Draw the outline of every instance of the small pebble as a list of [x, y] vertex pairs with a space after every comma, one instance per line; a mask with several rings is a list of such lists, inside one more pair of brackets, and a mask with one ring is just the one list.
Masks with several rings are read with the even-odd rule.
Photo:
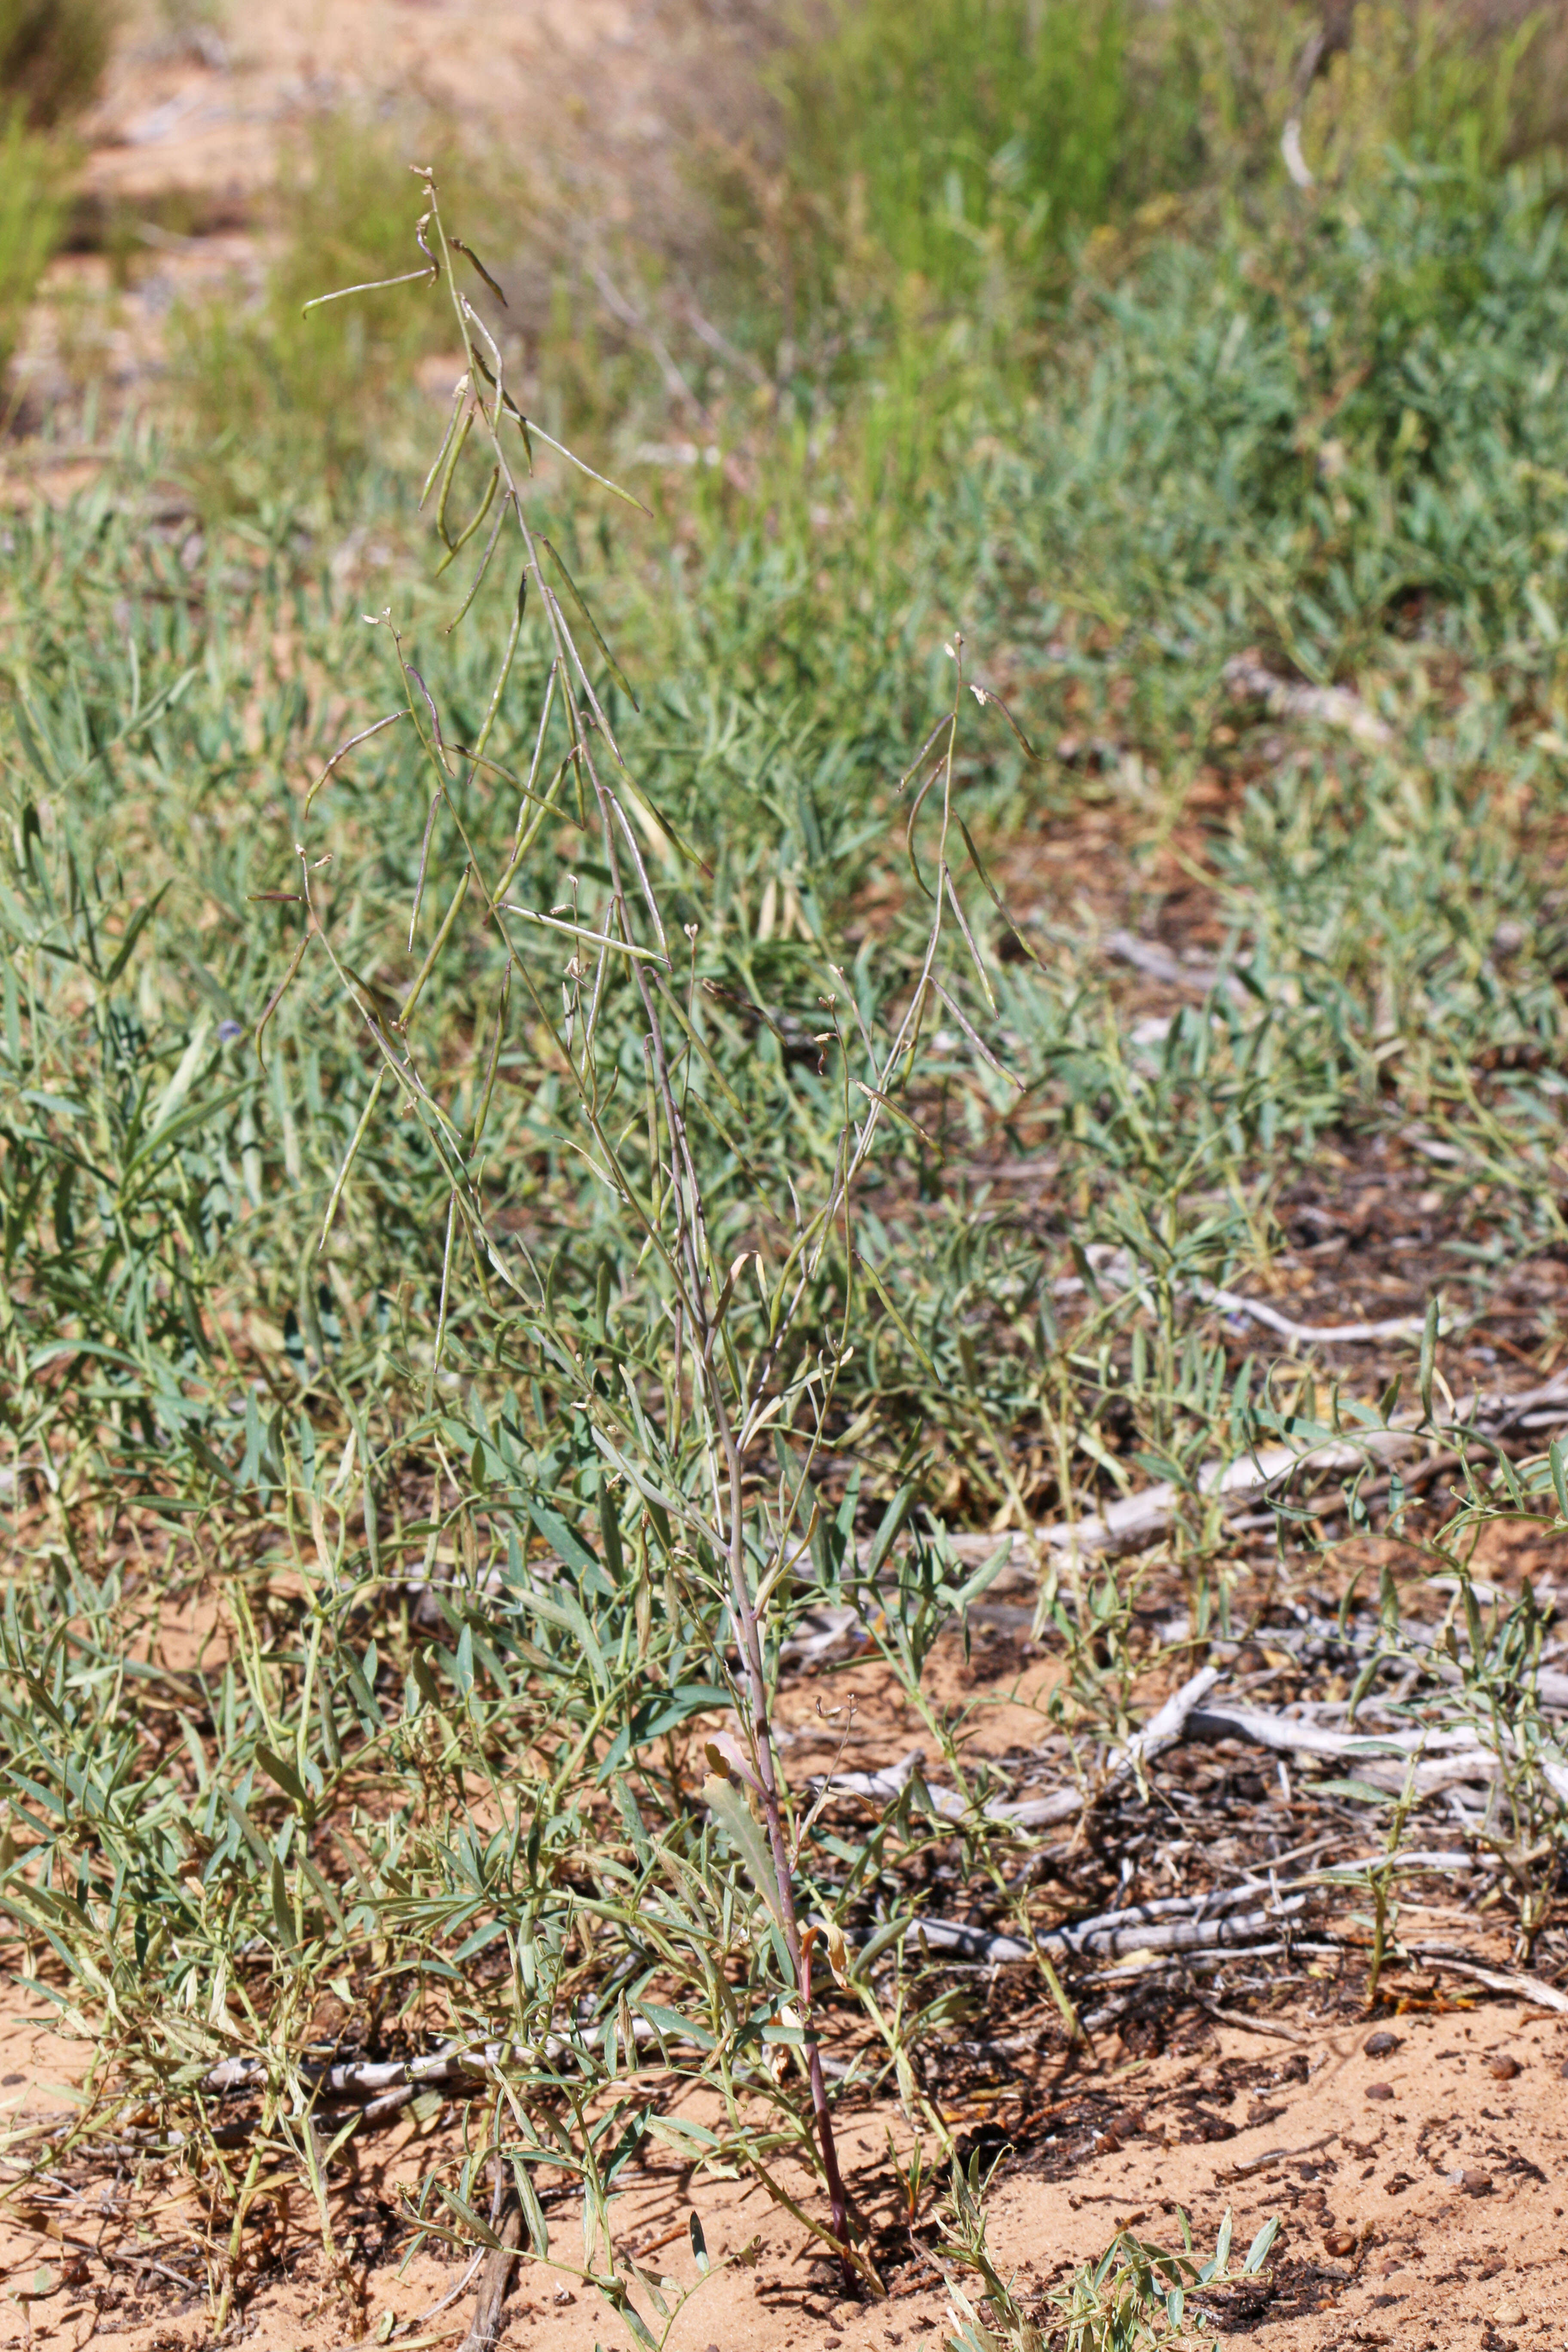
[[1500, 2082], [1511, 2080], [1519, 2074], [1521, 2068], [1518, 2061], [1506, 2053], [1498, 2053], [1490, 2056], [1487, 2062], [1489, 2073]]
[[1519, 2303], [1506, 2297], [1495, 2306], [1492, 2315], [1493, 2324], [1501, 2327], [1514, 2327], [1522, 2325], [1525, 2315], [1523, 2306]]
[[1363, 2044], [1363, 2052], [1367, 2056], [1374, 2058], [1391, 2054], [1400, 2047], [1402, 2038], [1387, 2031], [1378, 2031], [1370, 2035]]
[[1370, 2100], [1380, 2101], [1391, 2101], [1395, 2095], [1391, 2085], [1384, 2083], [1373, 2083], [1367, 2085], [1364, 2095]]

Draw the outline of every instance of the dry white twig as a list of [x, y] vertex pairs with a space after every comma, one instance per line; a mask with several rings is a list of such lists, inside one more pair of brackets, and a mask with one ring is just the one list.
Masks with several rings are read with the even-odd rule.
[[1479, 1746], [1473, 1730], [1458, 1727], [1390, 1733], [1342, 1732], [1300, 1719], [1221, 1703], [1194, 1711], [1187, 1726], [1188, 1737], [1198, 1740], [1238, 1739], [1279, 1753], [1352, 1763], [1370, 1786], [1402, 1790], [1409, 1774], [1415, 1792], [1423, 1795], [1465, 1781], [1491, 1781], [1500, 1777], [1498, 1757]]
[[1138, 1955], [1185, 1955], [1256, 1946], [1259, 1937], [1278, 1937], [1281, 1921], [1298, 1917], [1307, 1907], [1311, 1889], [1292, 1890], [1268, 1902], [1267, 1907], [1240, 1911], [1237, 1900], [1270, 1895], [1268, 1886], [1256, 1885], [1228, 1891], [1226, 1896], [1176, 1897], [1041, 1934], [1032, 1945], [1020, 1937], [923, 1916], [910, 1920], [904, 1941], [984, 1965], [1005, 1965], [1030, 1958], [1037, 1951], [1061, 1963], [1084, 1958], [1116, 1961]]
[[1357, 1344], [1397, 1339], [1420, 1339], [1423, 1329], [1422, 1317], [1403, 1317], [1360, 1323], [1313, 1325], [1300, 1323], [1268, 1304], [1222, 1289], [1205, 1290], [1209, 1304], [1228, 1316], [1247, 1318], [1286, 1338], [1292, 1346], [1307, 1344]]
[[1404, 1947], [1407, 1957], [1428, 1961], [1475, 1979], [1494, 1990], [1504, 1992], [1560, 2013], [1568, 2014], [1568, 1995], [1539, 1978], [1521, 1972], [1500, 1970], [1485, 1967], [1443, 1945], [1413, 1944]]
[[[1219, 1669], [1206, 1666], [1180, 1686], [1138, 1735], [1109, 1756], [1093, 1790], [1072, 1786], [1040, 1799], [994, 1800], [983, 1808], [986, 1817], [1016, 1828], [1037, 1828], [1070, 1819], [1120, 1781], [1131, 1776], [1184, 1737], [1187, 1717], [1219, 1680]], [[903, 1792], [923, 1762], [923, 1751], [914, 1748], [892, 1765], [875, 1771], [836, 1774], [820, 1784], [837, 1793], [861, 1796], [874, 1801], [894, 1802]], [[940, 1818], [962, 1820], [969, 1809], [955, 1791], [926, 1783], [923, 1790]]]
[[1310, 685], [1279, 677], [1254, 656], [1242, 655], [1226, 663], [1223, 675], [1227, 688], [1237, 701], [1259, 701], [1271, 717], [1307, 719], [1334, 727], [1371, 748], [1385, 748], [1394, 741], [1394, 731], [1355, 694], [1342, 688]]
[[[1477, 1392], [1426, 1423], [1414, 1411], [1386, 1427], [1296, 1449], [1285, 1444], [1259, 1447], [1227, 1463], [1211, 1462], [1201, 1466], [1194, 1482], [1197, 1494], [1215, 1498], [1226, 1509], [1239, 1509], [1300, 1472], [1353, 1468], [1370, 1458], [1387, 1460], [1421, 1448], [1430, 1434], [1467, 1431], [1494, 1437], [1518, 1428], [1544, 1429], [1568, 1421], [1568, 1375], [1560, 1375], [1537, 1389], [1520, 1392]], [[1154, 1543], [1169, 1525], [1184, 1492], [1174, 1482], [1163, 1482], [1111, 1502], [1100, 1512], [1014, 1533], [1014, 1549], [1037, 1558], [1040, 1546], [1080, 1556], [1121, 1553]], [[959, 1558], [977, 1561], [995, 1550], [998, 1536], [959, 1534], [948, 1538]], [[1568, 1677], [1562, 1677], [1568, 1698]]]

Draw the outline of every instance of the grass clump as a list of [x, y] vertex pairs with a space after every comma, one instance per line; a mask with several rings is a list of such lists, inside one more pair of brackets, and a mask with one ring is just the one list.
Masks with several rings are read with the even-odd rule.
[[1361, 0], [1349, 39], [1329, 58], [1321, 82], [1303, 107], [1305, 157], [1314, 174], [1333, 186], [1377, 179], [1391, 148], [1428, 165], [1488, 174], [1562, 136], [1563, 123], [1539, 78], [1551, 72], [1550, 12], [1477, 8], [1445, 0], [1423, 0], [1414, 8], [1388, 0]]
[[1495, 646], [1524, 616], [1530, 593], [1555, 602], [1563, 566], [1554, 484], [1563, 457], [1554, 361], [1568, 290], [1560, 171], [1550, 163], [1492, 180], [1395, 164], [1376, 188], [1264, 238], [1163, 242], [1142, 265], [1092, 294], [1107, 323], [1083, 339], [1020, 445], [1021, 528], [1033, 542], [1032, 565], [1118, 590], [1117, 612], [1163, 627], [1178, 610], [1218, 645], [1226, 628], [1272, 636], [1290, 660], [1321, 676], [1366, 657], [1375, 642], [1427, 629]]
[[0, 0], [0, 104], [17, 111], [35, 128], [52, 129], [68, 121], [90, 103], [101, 79], [120, 15], [116, 0]]
[[421, 268], [421, 255], [409, 236], [409, 156], [426, 136], [423, 125], [366, 122], [346, 114], [321, 120], [289, 156], [276, 202], [272, 253], [258, 290], [237, 286], [226, 299], [185, 307], [174, 324], [173, 368], [206, 498], [228, 506], [262, 504], [289, 477], [341, 489], [348, 469], [408, 461], [413, 444], [397, 421], [408, 413], [411, 362], [451, 344], [450, 327], [436, 307], [405, 284], [360, 298], [329, 328], [304, 306], [326, 283], [362, 284], [398, 278]]
[[41, 277], [58, 247], [66, 221], [68, 165], [55, 135], [91, 101], [102, 75], [119, 12], [110, 0], [0, 0], [0, 377], [7, 368]]
[[875, 359], [908, 341], [926, 345], [976, 310], [992, 324], [984, 364], [1005, 373], [1009, 341], [1029, 336], [1070, 281], [1069, 247], [1100, 226], [1168, 208], [1225, 174], [1243, 183], [1274, 175], [1291, 57], [1311, 22], [1307, 11], [1215, 10], [1201, 0], [1165, 9], [1136, 0], [1094, 0], [1083, 6], [1033, 0], [941, 0], [929, 10], [830, 0], [782, 44], [771, 66], [772, 146], [732, 161], [725, 185], [736, 231], [759, 256], [762, 282], [751, 288], [758, 317], [770, 315], [790, 361], [842, 369], [846, 351]]
[[863, 243], [896, 275], [918, 275], [939, 299], [952, 299], [973, 286], [993, 241], [1020, 263], [1059, 249], [1068, 228], [1102, 219], [1124, 169], [1130, 89], [1127, 11], [1119, 0], [1081, 7], [1026, 5], [1026, 0], [945, 0], [920, 12], [877, 0], [837, 16], [827, 37], [793, 49], [780, 71], [791, 176], [820, 202], [823, 229], [844, 244]]
[[0, 375], [7, 369], [44, 271], [58, 247], [67, 214], [65, 174], [54, 142], [27, 129], [19, 115], [14, 113], [0, 121]]

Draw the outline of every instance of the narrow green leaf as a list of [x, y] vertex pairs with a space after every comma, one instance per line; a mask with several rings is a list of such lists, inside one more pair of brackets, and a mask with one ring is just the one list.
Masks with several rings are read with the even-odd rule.
[[1552, 1441], [1549, 1452], [1549, 1457], [1552, 1483], [1557, 1502], [1560, 1517], [1568, 1521], [1568, 1459], [1565, 1455], [1563, 1440], [1559, 1438]]
[[640, 711], [640, 704], [624, 671], [613, 654], [565, 562], [552, 543], [541, 535], [538, 543], [545, 549], [561, 576], [613, 675], [626, 692], [635, 709]]
[[430, 1661], [430, 1654], [428, 1649], [413, 1653], [410, 1661], [410, 1673], [423, 1703], [438, 1709], [442, 1704], [440, 1689], [434, 1674]]
[[601, 1690], [608, 1689], [610, 1679], [608, 1665], [600, 1644], [582, 1606], [568, 1591], [557, 1594], [529, 1587], [520, 1596], [523, 1606], [534, 1614], [569, 1633], [580, 1646], [594, 1680]]
[[1436, 1352], [1440, 1314], [1440, 1295], [1436, 1292], [1428, 1302], [1424, 1323], [1419, 1361], [1419, 1391], [1424, 1420], [1429, 1423], [1433, 1417], [1433, 1390], [1436, 1363]]
[[308, 1793], [294, 1769], [270, 1748], [258, 1743], [255, 1751], [256, 1760], [264, 1771], [301, 1811], [307, 1809], [310, 1801]]
[[763, 1898], [782, 1933], [785, 1925], [772, 1848], [765, 1830], [752, 1813], [743, 1787], [738, 1782], [711, 1773], [703, 1783], [702, 1801], [734, 1846], [757, 1893]]
[[1004, 1538], [996, 1549], [959, 1589], [955, 1596], [955, 1606], [960, 1614], [994, 1584], [1011, 1561], [1013, 1547], [1011, 1534]]
[[270, 1856], [269, 1892], [271, 1912], [279, 1940], [286, 1948], [293, 1948], [297, 1939], [295, 1924], [289, 1898], [284, 1869], [277, 1855]]
[[561, 1516], [542, 1502], [530, 1500], [529, 1516], [538, 1532], [565, 1563], [582, 1573], [593, 1573], [598, 1570], [599, 1563]]
[[535, 2257], [542, 2261], [548, 2261], [550, 2249], [548, 2223], [527, 2167], [521, 2159], [513, 2158], [511, 2166], [513, 2182], [531, 2249]]
[[123, 934], [118, 950], [103, 976], [103, 985], [112, 987], [122, 972], [147, 923], [161, 905], [172, 884], [166, 883], [136, 911]]
[[1243, 2275], [1255, 2275], [1265, 2262], [1281, 2225], [1279, 2217], [1272, 2217], [1260, 2228], [1254, 2240], [1243, 2264]]
[[437, 2191], [451, 2210], [455, 2212], [481, 2244], [492, 2251], [502, 2250], [502, 2242], [491, 2227], [467, 2200], [437, 2181]]

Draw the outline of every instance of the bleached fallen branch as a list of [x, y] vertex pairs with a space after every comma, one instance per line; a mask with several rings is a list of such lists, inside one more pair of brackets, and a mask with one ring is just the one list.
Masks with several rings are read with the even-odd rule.
[[1072, 1818], [1089, 1803], [1140, 1772], [1142, 1768], [1186, 1736], [1188, 1719], [1220, 1679], [1217, 1668], [1205, 1667], [1168, 1698], [1142, 1730], [1110, 1756], [1094, 1790], [1067, 1789], [1040, 1799], [998, 1801], [985, 1809], [992, 1817], [1021, 1828], [1037, 1828]]
[[1237, 1002], [1247, 1001], [1247, 992], [1240, 981], [1222, 966], [1202, 961], [1184, 962], [1157, 942], [1149, 940], [1125, 929], [1118, 929], [1106, 933], [1103, 943], [1107, 954], [1165, 985], [1181, 988], [1205, 997], [1218, 986]]
[[1198, 2006], [1217, 2021], [1246, 2031], [1271, 2036], [1299, 2044], [1308, 2044], [1312, 2037], [1296, 2027], [1264, 2016], [1254, 2016], [1200, 1997]]
[[[1424, 1328], [1423, 1316], [1403, 1316], [1378, 1320], [1327, 1324], [1304, 1324], [1268, 1304], [1194, 1278], [1184, 1286], [1190, 1294], [1228, 1316], [1247, 1318], [1287, 1339], [1291, 1346], [1312, 1344], [1355, 1344], [1399, 1339], [1419, 1339]], [[1139, 1290], [1142, 1279], [1128, 1250], [1090, 1243], [1084, 1252], [1097, 1286], [1121, 1294]], [[1150, 950], [1163, 967], [1171, 963], [1173, 984], [1178, 976], [1185, 985], [1195, 985], [1205, 972], [1213, 985], [1221, 976], [1217, 967], [1177, 967], [1163, 950]], [[1123, 933], [1113, 933], [1110, 943], [1142, 969], [1152, 969], [1144, 944]], [[1082, 1276], [1059, 1276], [1051, 1285], [1054, 1297], [1081, 1296], [1087, 1286]], [[1438, 1328], [1447, 1333], [1452, 1327], [1447, 1318]], [[1016, 1171], [1023, 1163], [1011, 1163]]]
[[1408, 1772], [1415, 1792], [1422, 1795], [1468, 1780], [1494, 1780], [1500, 1776], [1497, 1756], [1478, 1744], [1473, 1730], [1459, 1727], [1388, 1733], [1339, 1731], [1300, 1719], [1220, 1703], [1192, 1713], [1186, 1736], [1198, 1741], [1234, 1738], [1279, 1753], [1352, 1764], [1370, 1786], [1403, 1789]]
[[[1297, 1320], [1272, 1305], [1194, 1278], [1184, 1286], [1188, 1293], [1229, 1317], [1248, 1318], [1285, 1338], [1292, 1347], [1311, 1344], [1356, 1344], [1400, 1339], [1419, 1339], [1424, 1329], [1424, 1317], [1407, 1316], [1350, 1323], [1308, 1324]], [[1121, 1294], [1139, 1290], [1142, 1279], [1128, 1251], [1091, 1243], [1084, 1252], [1097, 1286]], [[1087, 1287], [1084, 1276], [1074, 1275], [1057, 1277], [1051, 1286], [1054, 1297], [1081, 1295]], [[1134, 943], [1124, 934], [1113, 934], [1127, 953]], [[1447, 1318], [1439, 1327], [1444, 1333], [1453, 1328]], [[1205, 967], [1216, 980], [1218, 968]], [[1138, 959], [1142, 968], [1147, 963], [1142, 953]], [[1193, 976], [1184, 973], [1184, 980], [1191, 984]]]
[[[1407, 1773], [1415, 1794], [1425, 1795], [1468, 1781], [1498, 1782], [1504, 1775], [1501, 1756], [1478, 1740], [1474, 1727], [1433, 1726], [1400, 1732], [1342, 1732], [1292, 1717], [1221, 1703], [1191, 1713], [1186, 1736], [1195, 1739], [1236, 1738], [1281, 1753], [1332, 1759], [1352, 1765], [1368, 1784], [1397, 1792], [1405, 1786]], [[1568, 1805], [1568, 1764], [1536, 1749], [1531, 1759], [1560, 1802]], [[1512, 1737], [1503, 1728], [1498, 1736], [1511, 1748]], [[1568, 1683], [1568, 1677], [1553, 1675], [1552, 1683]]]
[[1478, 1866], [1475, 1858], [1467, 1853], [1452, 1851], [1402, 1850], [1392, 1858], [1384, 1852], [1347, 1859], [1323, 1866], [1312, 1875], [1325, 1883], [1359, 1883], [1368, 1872], [1392, 1870], [1397, 1873], [1427, 1872], [1447, 1875], [1471, 1874]]
[[802, 1612], [787, 1638], [780, 1644], [780, 1661], [807, 1665], [828, 1654], [840, 1642], [858, 1629], [864, 1632], [864, 1619], [858, 1608], [847, 1604], [823, 1604]]
[[1299, 118], [1293, 115], [1287, 120], [1280, 140], [1280, 152], [1289, 177], [1300, 189], [1310, 192], [1316, 184], [1315, 178], [1306, 162], [1301, 145], [1301, 126]]
[[[1310, 1721], [1220, 1701], [1205, 1704], [1219, 1675], [1207, 1667], [1173, 1693], [1141, 1734], [1110, 1757], [1095, 1787], [1072, 1786], [1037, 1799], [991, 1801], [984, 1816], [1018, 1829], [1038, 1828], [1075, 1818], [1091, 1802], [1179, 1741], [1233, 1739], [1286, 1756], [1341, 1763], [1371, 1787], [1423, 1797], [1468, 1783], [1497, 1784], [1503, 1777], [1503, 1760], [1464, 1726], [1435, 1726], [1384, 1733], [1339, 1730]], [[1277, 1931], [1278, 1920], [1300, 1910], [1306, 1895], [1237, 1919], [1228, 1916], [1237, 1906], [1267, 1890], [1247, 1884], [1216, 1896], [1164, 1899], [1054, 1931], [1033, 1947], [1019, 1938], [940, 1919], [912, 1919], [905, 1938], [987, 1966], [1022, 1960], [1037, 1948], [1054, 1958], [1117, 1957], [1127, 1952], [1198, 1951]], [[1345, 1883], [1352, 1874], [1375, 1868], [1464, 1874], [1474, 1866], [1464, 1853], [1416, 1852], [1343, 1863], [1315, 1875], [1312, 1884]], [[838, 1774], [818, 1786], [886, 1803], [903, 1795], [923, 1759], [917, 1749], [881, 1771]], [[925, 1785], [923, 1793], [938, 1818], [963, 1819], [970, 1809], [954, 1790]], [[1533, 1759], [1562, 1802], [1568, 1804], [1568, 1765], [1537, 1753]]]
[[[1205, 1464], [1194, 1482], [1198, 1496], [1214, 1497], [1228, 1512], [1258, 1500], [1296, 1471], [1352, 1468], [1371, 1454], [1388, 1456], [1416, 1448], [1420, 1442], [1413, 1431], [1371, 1431], [1356, 1444], [1331, 1442], [1306, 1450], [1279, 1445], [1260, 1448], [1232, 1462]], [[1118, 1498], [1099, 1511], [1070, 1521], [1050, 1523], [1014, 1535], [1015, 1552], [1040, 1546], [1079, 1556], [1114, 1555], [1146, 1548], [1165, 1534], [1183, 1498], [1183, 1488], [1170, 1480]], [[960, 1535], [950, 1538], [960, 1559], [979, 1559], [995, 1550], [997, 1537]]]
[[[374, 2098], [392, 2088], [437, 2086], [458, 2079], [464, 2072], [493, 2069], [510, 2047], [499, 2042], [480, 2046], [449, 2042], [436, 2051], [404, 2060], [375, 2062], [305, 2063], [300, 2070], [304, 2080], [325, 2096]], [[226, 2095], [259, 2088], [268, 2077], [268, 2061], [258, 2057], [233, 2057], [212, 2067], [204, 2079], [202, 2088], [209, 2095]]]
[[1019, 1962], [1040, 1953], [1056, 1962], [1119, 1960], [1136, 1954], [1183, 1955], [1255, 1946], [1260, 1937], [1278, 1937], [1282, 1921], [1297, 1917], [1307, 1908], [1309, 1891], [1291, 1892], [1251, 1911], [1239, 1910], [1239, 1904], [1270, 1895], [1266, 1885], [1247, 1885], [1218, 1895], [1171, 1898], [1043, 1933], [1033, 1944], [1016, 1937], [934, 1918], [912, 1918], [904, 1941], [987, 1966]]
[[1560, 2013], [1568, 2014], [1568, 1994], [1538, 1977], [1516, 1971], [1499, 1970], [1479, 1964], [1443, 1945], [1414, 1944], [1404, 1947], [1406, 1956], [1468, 1977], [1493, 1990], [1510, 1994], [1517, 1998]]
[[1152, 1898], [1135, 1906], [1124, 1906], [1092, 1916], [1057, 1932], [1072, 1941], [1077, 1948], [1099, 1949], [1107, 1948], [1096, 1939], [1108, 1935], [1121, 1936], [1146, 1925], [1181, 1918], [1215, 1918], [1268, 1896], [1273, 1890], [1268, 1882], [1247, 1877], [1231, 1887], [1215, 1889], [1201, 1895]]
[[[1433, 1433], [1473, 1431], [1478, 1436], [1496, 1438], [1520, 1427], [1542, 1431], [1568, 1421], [1568, 1375], [1560, 1375], [1537, 1389], [1517, 1392], [1474, 1393], [1450, 1412], [1426, 1421], [1412, 1412], [1388, 1426], [1298, 1448], [1283, 1444], [1258, 1447], [1228, 1462], [1213, 1461], [1201, 1466], [1194, 1482], [1195, 1491], [1232, 1511], [1257, 1501], [1299, 1473], [1353, 1468], [1370, 1459], [1392, 1459], [1420, 1448]], [[1110, 1503], [1101, 1512], [1014, 1533], [1014, 1549], [1026, 1556], [1043, 1547], [1080, 1555], [1118, 1553], [1144, 1548], [1164, 1534], [1184, 1495], [1176, 1482], [1163, 1482]], [[948, 1538], [960, 1559], [979, 1560], [995, 1550], [998, 1536], [964, 1534]]]
[[1226, 664], [1223, 675], [1226, 685], [1237, 701], [1259, 701], [1271, 717], [1306, 719], [1334, 727], [1370, 747], [1385, 747], [1395, 740], [1390, 727], [1355, 694], [1342, 688], [1319, 686], [1281, 678], [1255, 658], [1241, 655]]
[[[991, 1801], [982, 1809], [985, 1817], [1016, 1828], [1035, 1828], [1071, 1819], [1094, 1800], [1131, 1776], [1184, 1737], [1187, 1717], [1219, 1681], [1219, 1669], [1206, 1666], [1180, 1687], [1140, 1732], [1109, 1756], [1093, 1789], [1075, 1785], [1037, 1799]], [[924, 1759], [918, 1748], [881, 1770], [835, 1774], [823, 1784], [836, 1794], [857, 1795], [877, 1802], [895, 1802], [908, 1788]], [[939, 1818], [963, 1820], [970, 1809], [955, 1790], [923, 1783], [923, 1793]]]
[[[506, 2063], [554, 2065], [574, 2053], [574, 2044], [565, 2034], [552, 2032], [538, 2043], [447, 2042], [435, 2051], [402, 2060], [303, 2063], [299, 2071], [302, 2079], [323, 2103], [367, 2101], [367, 2112], [390, 2111], [423, 2089], [447, 2085], [495, 2072]], [[212, 2097], [259, 2090], [268, 2077], [268, 2062], [260, 2057], [236, 2057], [220, 2062], [203, 2077], [202, 2091]], [[633, 2032], [639, 2048], [656, 2041], [654, 2026], [639, 2017], [633, 2021]]]
[[1309, 1344], [1330, 1345], [1360, 1344], [1398, 1339], [1420, 1339], [1423, 1328], [1423, 1317], [1402, 1317], [1365, 1322], [1318, 1325], [1300, 1323], [1268, 1304], [1220, 1288], [1205, 1291], [1208, 1303], [1228, 1316], [1246, 1318], [1286, 1338], [1293, 1346]]
[[1308, 1895], [1303, 1893], [1275, 1900], [1268, 1907], [1214, 1917], [1169, 1918], [1124, 1927], [1103, 1927], [1095, 1932], [1062, 1930], [1039, 1939], [1047, 1953], [1119, 1959], [1136, 1953], [1185, 1953], [1253, 1943], [1262, 1937], [1279, 1935], [1281, 1921], [1299, 1916], [1306, 1909]]
[[[1401, 1635], [1412, 1647], [1426, 1649], [1430, 1654], [1427, 1669], [1435, 1678], [1451, 1685], [1463, 1685], [1463, 1666], [1436, 1648], [1435, 1632], [1430, 1626], [1401, 1625]], [[1543, 1708], [1555, 1711], [1568, 1710], [1568, 1674], [1544, 1665], [1536, 1670], [1533, 1685], [1536, 1699]]]

